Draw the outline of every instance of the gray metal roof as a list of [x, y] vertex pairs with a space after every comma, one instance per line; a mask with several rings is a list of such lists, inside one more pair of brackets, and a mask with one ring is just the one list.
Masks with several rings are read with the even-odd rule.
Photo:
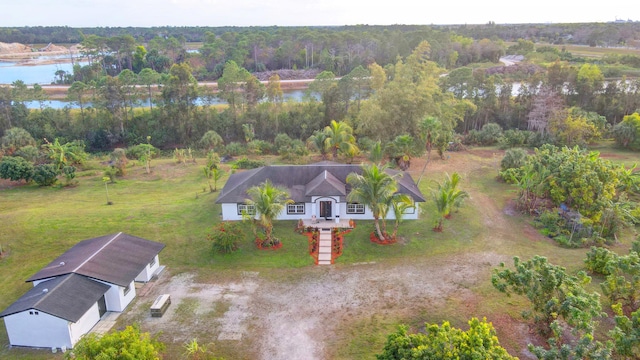
[[[326, 161], [307, 165], [273, 165], [247, 171], [238, 172], [231, 175], [217, 198], [216, 203], [244, 203], [247, 198], [246, 191], [253, 186], [259, 185], [268, 179], [276, 186], [280, 186], [288, 190], [292, 199], [297, 202], [311, 201], [311, 194], [316, 195], [315, 190], [310, 193], [310, 189], [331, 191], [333, 193], [324, 195], [337, 195], [336, 192], [344, 191], [344, 194], [348, 193], [348, 185], [343, 191], [340, 186], [345, 186], [347, 176], [351, 173], [361, 174], [362, 170], [360, 165], [341, 164]], [[398, 179], [398, 192], [408, 194], [417, 202], [424, 202], [425, 198], [416, 185], [410, 174], [403, 172], [403, 176]], [[387, 169], [388, 174], [396, 174], [402, 171]], [[322, 173], [327, 173], [326, 179]]]
[[131, 283], [135, 278], [165, 246], [164, 244], [122, 233], [118, 233], [81, 241], [41, 270], [29, 278], [27, 282], [54, 277], [70, 273], [74, 273], [101, 280], [124, 287]]
[[0, 318], [31, 309], [52, 315], [72, 322], [76, 322], [109, 290], [110, 286], [80, 275], [72, 274], [68, 274], [40, 283], [31, 289], [0, 314]]

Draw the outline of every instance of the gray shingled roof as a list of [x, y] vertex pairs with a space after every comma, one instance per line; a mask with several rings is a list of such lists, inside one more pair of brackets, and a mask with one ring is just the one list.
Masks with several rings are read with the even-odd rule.
[[[346, 183], [346, 179], [349, 173], [362, 173], [361, 165], [340, 164], [327, 161], [308, 165], [272, 165], [232, 174], [218, 196], [217, 203], [243, 203], [247, 198], [246, 192], [250, 187], [259, 185], [268, 179], [275, 185], [283, 187], [288, 190], [292, 200], [296, 202], [306, 202], [311, 200], [310, 188], [325, 189], [334, 195]], [[417, 202], [424, 202], [425, 198], [409, 174], [404, 172], [402, 177], [398, 178], [399, 192], [408, 194]], [[395, 174], [401, 171], [387, 169], [388, 173]], [[325, 171], [329, 174], [325, 180], [323, 175]], [[348, 194], [348, 187], [343, 191]], [[341, 196], [343, 202], [345, 197]]]
[[346, 184], [337, 179], [334, 175], [327, 170], [324, 170], [314, 179], [309, 182], [306, 186], [305, 196], [322, 196], [339, 195], [346, 196]]
[[0, 318], [31, 309], [45, 313], [73, 322], [77, 322], [109, 289], [109, 285], [92, 280], [80, 275], [72, 274], [68, 274], [38, 284], [21, 297], [0, 314]]
[[165, 246], [164, 244], [122, 233], [118, 233], [81, 241], [30, 278], [26, 282], [49, 278], [71, 273], [75, 273], [121, 286], [127, 286], [151, 261]]

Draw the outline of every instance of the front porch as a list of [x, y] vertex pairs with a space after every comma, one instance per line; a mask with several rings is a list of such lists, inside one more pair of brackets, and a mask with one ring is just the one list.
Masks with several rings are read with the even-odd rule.
[[323, 228], [353, 228], [352, 224], [351, 219], [341, 219], [337, 221], [334, 219], [325, 220], [324, 218], [318, 218], [316, 219], [301, 219], [305, 228], [307, 227], [318, 228], [322, 229]]

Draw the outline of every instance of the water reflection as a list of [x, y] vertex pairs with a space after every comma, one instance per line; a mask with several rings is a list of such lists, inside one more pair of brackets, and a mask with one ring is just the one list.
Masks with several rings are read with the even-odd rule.
[[[59, 100], [49, 100], [45, 101], [28, 101], [24, 102], [25, 106], [30, 109], [39, 109], [48, 107], [54, 109], [62, 109], [66, 107], [73, 109], [79, 109], [79, 103]], [[305, 94], [305, 90], [284, 90], [283, 93], [284, 102], [288, 101], [301, 102], [303, 99]], [[200, 106], [205, 105], [211, 105], [228, 104], [223, 100], [216, 98], [206, 101], [202, 98], [198, 98], [196, 101], [196, 105]], [[149, 99], [135, 101], [132, 107], [137, 108], [150, 108]], [[83, 104], [84, 109], [94, 106], [90, 101]], [[312, 94], [316, 100], [320, 100], [319, 94]]]

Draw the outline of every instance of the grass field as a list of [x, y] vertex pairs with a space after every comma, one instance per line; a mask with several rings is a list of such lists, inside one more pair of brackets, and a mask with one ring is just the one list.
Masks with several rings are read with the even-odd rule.
[[[153, 160], [153, 174], [145, 174], [142, 166], [132, 166], [125, 177], [109, 185], [109, 197], [114, 205], [106, 205], [106, 194], [98, 159], [92, 162], [75, 187], [40, 188], [34, 185], [0, 184], [0, 244], [9, 250], [7, 256], [0, 260], [0, 308], [4, 309], [31, 287], [23, 281], [80, 240], [120, 231], [167, 244], [160, 257], [173, 276], [183, 273], [192, 273], [202, 282], [222, 282], [239, 278], [241, 272], [259, 272], [261, 278], [277, 287], [295, 284], [307, 277], [325, 274], [315, 266], [307, 251], [307, 239], [293, 232], [294, 222], [278, 222], [274, 233], [284, 241], [284, 247], [277, 251], [262, 251], [254, 248], [249, 230], [238, 252], [228, 255], [213, 254], [206, 236], [211, 227], [220, 221], [220, 206], [215, 204], [216, 193], [209, 193], [199, 164], [175, 164], [171, 159]], [[407, 323], [416, 331], [426, 322], [451, 321], [454, 326], [464, 326], [470, 316], [486, 316], [495, 323], [502, 344], [519, 357], [523, 346], [517, 331], [521, 325], [519, 314], [523, 302], [516, 298], [505, 298], [492, 288], [489, 279], [491, 267], [497, 259], [508, 259], [516, 255], [526, 259], [537, 254], [549, 257], [551, 262], [565, 266], [571, 271], [580, 270], [586, 249], [562, 249], [532, 229], [530, 218], [509, 211], [515, 192], [511, 186], [496, 181], [497, 168], [503, 152], [494, 148], [478, 148], [452, 154], [448, 160], [433, 160], [420, 187], [428, 198], [433, 181], [440, 181], [446, 173], [459, 172], [464, 180], [462, 187], [471, 194], [471, 200], [447, 222], [442, 233], [432, 232], [434, 206], [430, 201], [425, 203], [421, 220], [404, 222], [400, 228], [401, 242], [391, 246], [373, 245], [367, 239], [373, 223], [363, 221], [346, 237], [344, 253], [328, 273], [349, 272], [355, 264], [375, 263], [375, 268], [399, 276], [396, 271], [407, 266], [457, 269], [452, 260], [470, 259], [482, 266], [467, 271], [478, 274], [479, 281], [461, 284], [469, 298], [451, 297], [438, 306], [398, 300], [379, 311], [363, 311], [346, 314], [324, 345], [326, 358], [345, 359], [370, 358], [381, 349], [387, 335], [398, 323]], [[62, 356], [41, 350], [9, 349], [4, 326], [0, 326], [0, 359], [56, 359]], [[229, 359], [254, 357], [256, 353], [246, 344], [215, 343], [219, 353]], [[608, 143], [597, 147], [603, 156], [629, 166], [638, 159], [638, 154], [614, 150]], [[167, 358], [180, 357], [183, 343], [168, 341]], [[632, 228], [614, 250], [625, 251], [635, 233]], [[423, 163], [421, 158], [412, 162], [411, 175], [417, 180]], [[192, 303], [175, 304], [187, 317], [195, 311]], [[222, 303], [209, 314], [212, 319], [224, 312], [229, 304]], [[166, 336], [171, 334], [171, 328], [164, 330]], [[250, 329], [257, 339], [258, 330]], [[193, 336], [206, 336], [205, 332]]]

